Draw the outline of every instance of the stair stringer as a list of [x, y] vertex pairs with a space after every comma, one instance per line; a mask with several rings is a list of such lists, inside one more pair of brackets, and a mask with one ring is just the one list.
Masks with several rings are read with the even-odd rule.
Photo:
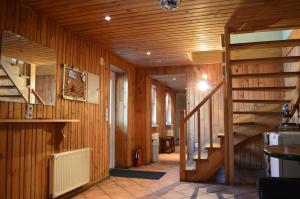
[[206, 159], [198, 159], [193, 161], [196, 161], [196, 169], [194, 170], [186, 170], [185, 173], [186, 177], [186, 181], [193, 182], [206, 182], [210, 177], [214, 175], [217, 170], [224, 164], [224, 153], [223, 148], [220, 148], [216, 149], [208, 149], [208, 158]]

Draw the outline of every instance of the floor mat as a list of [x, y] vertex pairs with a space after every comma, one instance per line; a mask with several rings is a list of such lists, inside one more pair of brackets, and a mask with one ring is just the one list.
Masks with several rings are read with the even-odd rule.
[[111, 169], [110, 172], [110, 176], [120, 177], [135, 178], [147, 179], [158, 180], [166, 174], [166, 172], [161, 172], [143, 171], [132, 170], [122, 169]]

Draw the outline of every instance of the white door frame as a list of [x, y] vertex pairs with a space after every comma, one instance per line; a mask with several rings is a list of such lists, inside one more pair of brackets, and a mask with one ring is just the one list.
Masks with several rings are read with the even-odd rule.
[[109, 166], [110, 169], [115, 168], [115, 107], [116, 87], [116, 76], [115, 72], [111, 71], [110, 76], [110, 115], [109, 123], [110, 129], [109, 127], [110, 137], [109, 149], [110, 153]]

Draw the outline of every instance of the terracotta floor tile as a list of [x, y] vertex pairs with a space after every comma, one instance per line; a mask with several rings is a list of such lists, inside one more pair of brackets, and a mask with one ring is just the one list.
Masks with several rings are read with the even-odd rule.
[[133, 199], [137, 198], [146, 199], [177, 199], [190, 198], [194, 199], [198, 198], [205, 199], [224, 199], [229, 198], [254, 199], [258, 198], [255, 186], [228, 186], [216, 184], [192, 183], [180, 182], [179, 177], [179, 154], [161, 154], [159, 158], [159, 162], [137, 168], [130, 168], [134, 170], [155, 171], [162, 171], [167, 173], [159, 180], [139, 179], [129, 178], [111, 177], [98, 184], [86, 191], [71, 199]]

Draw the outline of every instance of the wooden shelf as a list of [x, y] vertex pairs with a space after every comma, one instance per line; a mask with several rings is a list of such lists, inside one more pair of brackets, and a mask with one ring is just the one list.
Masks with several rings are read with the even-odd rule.
[[0, 123], [68, 123], [79, 122], [79, 120], [77, 119], [0, 119]]

